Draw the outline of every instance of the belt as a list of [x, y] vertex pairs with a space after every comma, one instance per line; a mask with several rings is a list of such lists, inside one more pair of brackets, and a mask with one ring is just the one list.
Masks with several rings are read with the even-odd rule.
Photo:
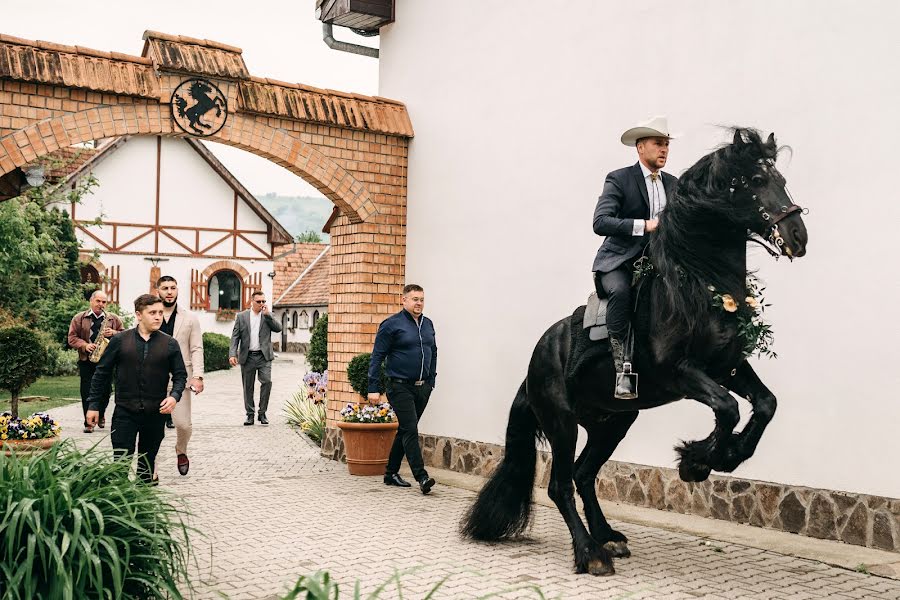
[[421, 386], [426, 382], [423, 380], [416, 380], [399, 378], [391, 377], [390, 381], [398, 383], [411, 384], [417, 386]]
[[260, 350], [250, 350], [252, 351], [248, 351], [248, 354], [258, 355], [264, 353]]

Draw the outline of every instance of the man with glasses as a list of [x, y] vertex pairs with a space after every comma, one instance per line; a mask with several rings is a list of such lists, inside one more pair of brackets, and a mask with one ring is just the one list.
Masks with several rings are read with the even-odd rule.
[[266, 414], [272, 385], [271, 374], [271, 365], [274, 355], [271, 338], [273, 333], [281, 332], [282, 327], [270, 314], [264, 292], [257, 291], [252, 294], [250, 309], [239, 313], [236, 317], [230, 345], [229, 362], [233, 367], [240, 363], [244, 390], [244, 400], [246, 415], [245, 426], [252, 426], [254, 422], [254, 393], [255, 381], [258, 373], [260, 384], [260, 395], [258, 417], [260, 424], [269, 425]]

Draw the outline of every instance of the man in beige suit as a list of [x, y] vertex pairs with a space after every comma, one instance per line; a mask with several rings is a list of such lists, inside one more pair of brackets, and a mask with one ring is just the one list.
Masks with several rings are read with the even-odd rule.
[[192, 392], [199, 395], [203, 390], [204, 360], [202, 334], [198, 318], [189, 310], [178, 310], [177, 302], [178, 294], [177, 280], [170, 276], [161, 276], [155, 285], [164, 305], [163, 322], [160, 330], [172, 336], [178, 342], [188, 375], [188, 386], [172, 413], [172, 418], [176, 431], [176, 442], [177, 464], [179, 473], [184, 476], [188, 473], [190, 464], [187, 454], [187, 445], [192, 433], [191, 406]]

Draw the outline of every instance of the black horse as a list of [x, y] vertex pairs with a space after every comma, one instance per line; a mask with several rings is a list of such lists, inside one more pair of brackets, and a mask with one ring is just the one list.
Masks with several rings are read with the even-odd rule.
[[[804, 211], [789, 198], [782, 175], [774, 167], [778, 150], [773, 133], [765, 142], [756, 130], [735, 128], [733, 141], [704, 157], [682, 175], [647, 248], [652, 269], [641, 268], [635, 323], [637, 340], [636, 371], [641, 373], [639, 398], [631, 401], [613, 398], [615, 371], [607, 342], [590, 342], [582, 324], [585, 306], [550, 327], [536, 345], [526, 376], [512, 404], [506, 435], [505, 456], [461, 522], [461, 534], [476, 540], [494, 541], [522, 534], [529, 524], [536, 458], [536, 440], [542, 437], [550, 443], [553, 459], [548, 493], [562, 514], [572, 536], [576, 573], [614, 574], [613, 557], [630, 557], [626, 536], [611, 528], [599, 507], [595, 487], [596, 476], [638, 416], [638, 412], [690, 397], [712, 408], [715, 416], [715, 430], [704, 440], [684, 443], [675, 450], [680, 454], [679, 473], [684, 481], [704, 481], [712, 470], [730, 472], [751, 456], [776, 409], [776, 400], [746, 360], [756, 344], [746, 329], [755, 301], [748, 286], [746, 258], [748, 234], [757, 236], [773, 256], [801, 257], [806, 253], [807, 233], [801, 215]], [[740, 419], [738, 404], [730, 391], [750, 400], [754, 414], [741, 432], [733, 432]], [[576, 462], [575, 457], [578, 424], [587, 429], [587, 444]], [[587, 530], [576, 509], [573, 482], [584, 503]]]

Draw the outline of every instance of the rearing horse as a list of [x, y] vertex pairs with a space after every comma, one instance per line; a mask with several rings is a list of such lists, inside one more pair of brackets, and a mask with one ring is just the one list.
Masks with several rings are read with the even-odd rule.
[[[550, 327], [536, 344], [527, 374], [512, 404], [506, 434], [506, 454], [461, 522], [462, 535], [487, 542], [517, 536], [529, 526], [538, 437], [549, 441], [553, 458], [548, 493], [562, 514], [572, 537], [576, 573], [614, 574], [613, 557], [630, 557], [626, 537], [607, 523], [594, 490], [597, 475], [641, 411], [690, 397], [712, 408], [716, 427], [706, 439], [678, 446], [680, 477], [686, 481], [704, 481], [712, 470], [730, 472], [752, 455], [776, 408], [776, 397], [760, 380], [746, 359], [753, 350], [741, 328], [739, 304], [754, 304], [747, 286], [747, 232], [760, 236], [771, 254], [798, 258], [806, 253], [807, 233], [801, 216], [804, 211], [794, 204], [774, 163], [778, 151], [773, 134], [764, 142], [756, 130], [738, 128], [732, 142], [703, 157], [680, 177], [675, 194], [661, 215], [647, 250], [653, 269], [643, 277], [638, 295], [635, 334], [640, 341], [635, 361], [641, 377], [638, 400], [614, 399], [615, 371], [607, 342], [591, 342], [582, 324], [585, 306]], [[740, 418], [737, 402], [730, 392], [749, 399], [754, 414], [740, 433], [733, 432]], [[575, 457], [578, 424], [587, 429], [588, 442], [576, 462]], [[574, 488], [583, 499], [587, 529], [576, 510]]]

